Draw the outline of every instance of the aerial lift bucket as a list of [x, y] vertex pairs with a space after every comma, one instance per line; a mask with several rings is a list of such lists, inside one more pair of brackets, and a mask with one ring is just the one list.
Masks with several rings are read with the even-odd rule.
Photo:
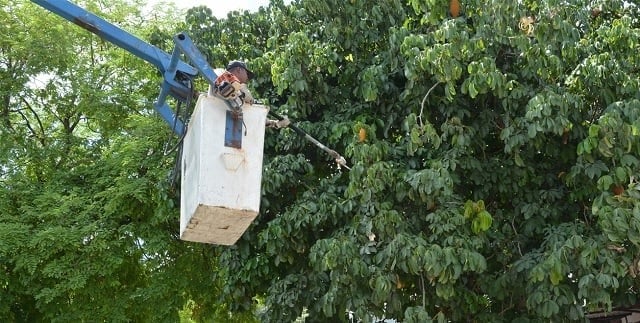
[[242, 109], [242, 118], [238, 120], [224, 100], [210, 94], [201, 94], [189, 123], [188, 129], [183, 143], [181, 193], [180, 236], [182, 240], [232, 246], [242, 235], [258, 214], [260, 202], [264, 138], [268, 107], [256, 104], [243, 104]]

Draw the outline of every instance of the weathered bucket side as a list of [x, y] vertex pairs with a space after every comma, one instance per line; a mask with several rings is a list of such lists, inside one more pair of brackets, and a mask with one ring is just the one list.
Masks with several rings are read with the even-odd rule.
[[238, 129], [230, 129], [226, 103], [220, 99], [210, 95], [201, 95], [191, 118], [183, 146], [182, 168], [180, 238], [184, 240], [225, 245], [233, 245], [241, 236], [258, 214], [260, 204], [264, 137], [268, 108], [261, 105], [245, 105], [242, 109], [242, 133], [240, 149], [235, 139], [233, 146], [228, 144], [230, 132]]

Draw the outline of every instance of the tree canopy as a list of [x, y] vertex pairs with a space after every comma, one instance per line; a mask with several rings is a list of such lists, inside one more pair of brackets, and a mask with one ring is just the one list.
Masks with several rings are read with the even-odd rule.
[[307, 321], [395, 319], [402, 322], [453, 321], [498, 322], [583, 319], [590, 311], [637, 305], [640, 268], [640, 47], [640, 8], [636, 1], [550, 0], [541, 1], [417, 0], [346, 1], [324, 0], [273, 1], [256, 12], [233, 12], [223, 19], [215, 18], [207, 7], [190, 8], [184, 15], [169, 10], [145, 19], [133, 1], [87, 1], [80, 4], [168, 51], [172, 33], [185, 29], [216, 68], [233, 59], [245, 59], [258, 77], [250, 84], [255, 96], [346, 157], [352, 170], [340, 169], [327, 155], [289, 129], [266, 130], [261, 212], [242, 238], [232, 248], [191, 243], [178, 240], [178, 189], [170, 184], [176, 153], [167, 153], [176, 142], [167, 126], [149, 108], [158, 91], [158, 73], [142, 61], [30, 3], [0, 0], [2, 20], [0, 43], [1, 140], [0, 207], [0, 316], [13, 321], [129, 320], [136, 321], [294, 321], [304, 314]]

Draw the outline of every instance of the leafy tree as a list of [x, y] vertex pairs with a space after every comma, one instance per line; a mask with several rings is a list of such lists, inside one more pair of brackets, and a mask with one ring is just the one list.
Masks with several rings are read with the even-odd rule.
[[[216, 264], [215, 253], [209, 246], [188, 243], [178, 240], [178, 211], [175, 194], [168, 179], [175, 160], [167, 141], [172, 135], [165, 123], [155, 116], [151, 104], [159, 90], [159, 77], [152, 66], [114, 46], [27, 1], [0, 1], [2, 20], [0, 44], [1, 145], [0, 210], [0, 317], [9, 322], [60, 321], [134, 321], [138, 322], [177, 321], [182, 310], [188, 307], [191, 318], [228, 320], [228, 311], [212, 302], [208, 296], [220, 287], [211, 278], [211, 270]], [[169, 13], [156, 12], [155, 19], [143, 19], [138, 4], [122, 1], [86, 1], [78, 4], [129, 30], [150, 38], [167, 29], [162, 24], [179, 19]]]
[[[147, 321], [187, 319], [247, 321], [259, 305], [260, 321], [293, 321], [305, 312], [307, 321], [395, 319], [407, 322], [450, 321], [496, 322], [582, 319], [588, 311], [637, 304], [640, 192], [637, 178], [640, 168], [640, 106], [637, 50], [640, 43], [639, 5], [631, 1], [552, 0], [511, 2], [466, 0], [299, 1], [286, 5], [279, 0], [255, 13], [235, 12], [216, 20], [205, 7], [192, 8], [177, 28], [185, 28], [216, 67], [236, 58], [246, 59], [259, 76], [250, 86], [275, 110], [298, 121], [299, 126], [347, 157], [352, 170], [339, 169], [329, 157], [288, 129], [266, 131], [261, 215], [234, 247], [214, 247], [178, 241], [175, 196], [165, 180], [174, 160], [162, 154], [169, 129], [151, 113], [149, 102], [157, 95], [157, 74], [148, 65], [28, 3], [1, 1], [4, 37], [0, 39], [1, 150], [0, 231], [0, 315], [12, 321], [128, 320]], [[144, 22], [136, 8], [126, 2], [87, 2], [87, 7], [125, 25], [166, 50], [175, 15]], [[28, 82], [41, 75], [52, 76], [40, 87]]]
[[[636, 304], [639, 198], [637, 174], [640, 166], [637, 52], [640, 34], [637, 3], [625, 1], [462, 1], [460, 10], [447, 1], [323, 1], [299, 1], [284, 7], [276, 3], [258, 14], [234, 13], [219, 22], [201, 11], [187, 16], [187, 27], [195, 35], [236, 35], [232, 49], [217, 42], [208, 52], [225, 59], [238, 55], [248, 60], [261, 77], [253, 85], [278, 111], [300, 121], [299, 125], [328, 145], [347, 154], [353, 170], [336, 170], [329, 158], [290, 131], [266, 132], [262, 214], [235, 248], [222, 248], [217, 277], [226, 283], [223, 291], [237, 308], [247, 308], [258, 294], [264, 298], [263, 321], [293, 320], [306, 310], [310, 320], [347, 319], [347, 312], [360, 319], [391, 317], [409, 322], [422, 322], [430, 319], [488, 321], [580, 319], [589, 311]], [[268, 32], [245, 37], [239, 36], [260, 26], [267, 16]], [[266, 46], [265, 51], [246, 49], [253, 43]]]

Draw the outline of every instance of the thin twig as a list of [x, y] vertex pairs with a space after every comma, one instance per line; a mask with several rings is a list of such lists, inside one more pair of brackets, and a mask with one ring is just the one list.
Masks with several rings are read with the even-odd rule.
[[422, 101], [421, 106], [420, 112], [418, 116], [418, 119], [420, 123], [420, 126], [423, 127], [422, 117], [424, 106], [425, 103], [428, 96], [436, 86], [440, 84], [440, 82], [437, 82], [431, 87], [425, 95]]
[[40, 129], [41, 135], [41, 136], [36, 132], [34, 128], [32, 128], [31, 124], [26, 116], [21, 112], [19, 112], [27, 124], [27, 126], [30, 130], [34, 136], [34, 137], [38, 139], [43, 146], [45, 146], [45, 133], [43, 125], [41, 120], [39, 116], [30, 103], [26, 100], [24, 96], [21, 96], [20, 99], [27, 108], [33, 115], [37, 122]]
[[[513, 230], [517, 237], [519, 234], [516, 229], [514, 223], [515, 217], [513, 217], [511, 222], [511, 226]], [[517, 240], [516, 244], [519, 253], [522, 258], [523, 254], [520, 247], [520, 242], [518, 241]]]
[[426, 310], [426, 293], [424, 285], [424, 278], [422, 274], [421, 273], [420, 278], [422, 293], [422, 299], [423, 303], [422, 305]]

